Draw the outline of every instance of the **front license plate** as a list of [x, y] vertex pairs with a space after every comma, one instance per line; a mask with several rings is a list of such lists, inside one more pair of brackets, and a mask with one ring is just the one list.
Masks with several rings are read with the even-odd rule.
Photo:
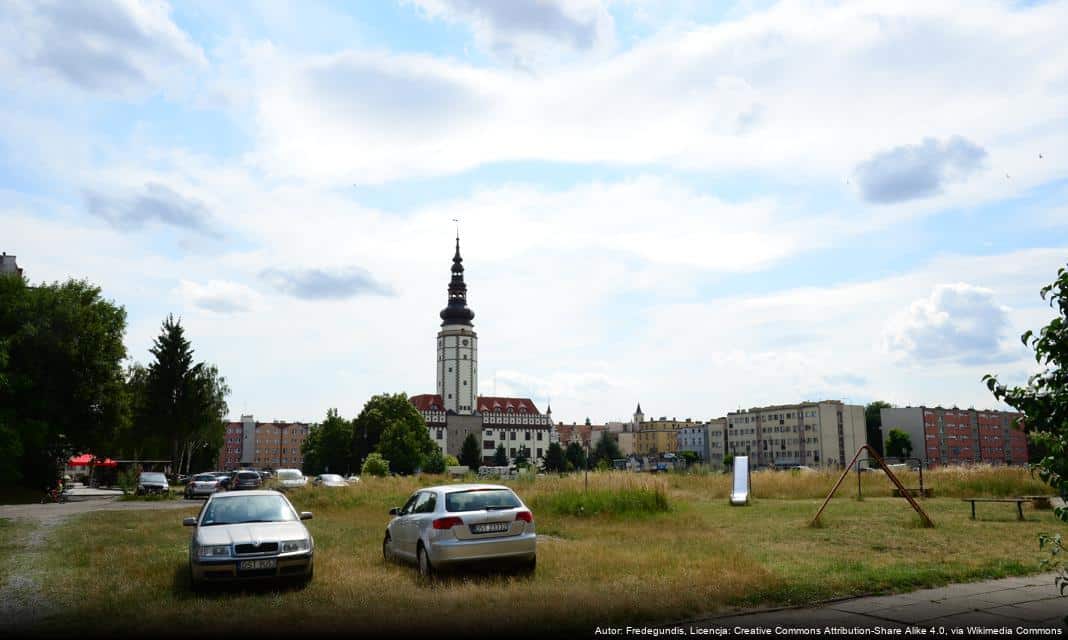
[[509, 523], [505, 522], [499, 522], [495, 523], [477, 524], [471, 527], [473, 533], [479, 533], [502, 532], [507, 531], [509, 527]]
[[276, 559], [270, 559], [244, 560], [239, 563], [239, 570], [243, 571], [250, 570], [255, 570], [272, 569], [276, 568]]

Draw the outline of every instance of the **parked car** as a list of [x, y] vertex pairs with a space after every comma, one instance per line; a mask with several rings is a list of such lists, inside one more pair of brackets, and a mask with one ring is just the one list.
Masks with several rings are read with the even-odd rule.
[[346, 482], [350, 484], [356, 484], [360, 482], [359, 476], [355, 474], [351, 474], [345, 478]]
[[307, 479], [300, 470], [294, 469], [277, 469], [276, 476], [279, 486], [283, 489], [302, 487], [306, 485]]
[[170, 487], [166, 476], [160, 472], [142, 472], [139, 477], [138, 486], [136, 491], [137, 495], [160, 494], [164, 494], [169, 493]]
[[248, 469], [235, 471], [228, 487], [232, 490], [240, 490], [261, 489], [263, 482], [258, 472]]
[[327, 487], [347, 487], [348, 483], [342, 476], [335, 474], [322, 474], [314, 478], [313, 485]]
[[423, 488], [413, 493], [404, 506], [390, 510], [391, 520], [386, 528], [383, 544], [383, 555], [386, 560], [400, 559], [416, 563], [421, 575], [428, 577], [439, 569], [477, 562], [518, 564], [530, 572], [536, 568], [536, 535], [532, 512], [510, 488], [501, 485], [483, 484], [456, 484]]
[[185, 489], [185, 497], [189, 499], [200, 496], [205, 496], [210, 495], [220, 490], [218, 477], [214, 474], [208, 473], [202, 473], [192, 477]]
[[225, 490], [229, 489], [232, 477], [232, 472], [214, 472], [213, 474], [218, 478], [220, 490]]
[[253, 490], [240, 492], [216, 493], [209, 497], [198, 517], [185, 517], [183, 525], [195, 527], [189, 547], [189, 571], [194, 588], [210, 581], [292, 578], [306, 584], [313, 578], [314, 539], [301, 521], [313, 518], [310, 512], [297, 512], [285, 496], [275, 491]]

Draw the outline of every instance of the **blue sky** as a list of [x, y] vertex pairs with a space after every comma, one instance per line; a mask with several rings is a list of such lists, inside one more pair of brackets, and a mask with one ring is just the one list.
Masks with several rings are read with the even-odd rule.
[[821, 398], [994, 407], [979, 378], [989, 371], [1020, 381], [1034, 368], [1016, 336], [1050, 318], [1037, 292], [1068, 259], [1068, 68], [1065, 3], [971, 2], [947, 3], [787, 2], [410, 0], [372, 3], [103, 0], [95, 3], [9, 2], [0, 10], [0, 157], [0, 249], [17, 256], [32, 281], [87, 277], [129, 311], [129, 356], [142, 363], [165, 315], [180, 314], [200, 358], [217, 364], [232, 386], [231, 414], [315, 421], [331, 406], [353, 416], [372, 393], [431, 391], [437, 313], [444, 304], [455, 219], [460, 217], [471, 304], [480, 338], [481, 392], [530, 396], [565, 421], [626, 419], [639, 400], [650, 415], [709, 418], [739, 407]]

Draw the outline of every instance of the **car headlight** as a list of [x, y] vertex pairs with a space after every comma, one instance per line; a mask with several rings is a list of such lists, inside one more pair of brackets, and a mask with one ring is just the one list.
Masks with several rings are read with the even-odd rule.
[[301, 539], [299, 540], [283, 541], [281, 544], [281, 549], [283, 553], [306, 551], [309, 549], [309, 540], [305, 539]]
[[199, 558], [222, 557], [230, 557], [230, 549], [229, 545], [218, 545], [216, 546], [203, 546], [199, 547], [197, 553]]

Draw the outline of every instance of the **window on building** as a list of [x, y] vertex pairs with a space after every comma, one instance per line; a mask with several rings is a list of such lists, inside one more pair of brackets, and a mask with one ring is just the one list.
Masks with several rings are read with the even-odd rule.
[[483, 446], [484, 450], [493, 450], [496, 448], [493, 440], [484, 440], [484, 442]]
[[538, 441], [542, 441], [543, 439], [543, 433], [539, 431], [536, 436], [536, 440]]
[[524, 439], [528, 441], [531, 440], [531, 435], [529, 431], [525, 432], [524, 433], [525, 437]]

